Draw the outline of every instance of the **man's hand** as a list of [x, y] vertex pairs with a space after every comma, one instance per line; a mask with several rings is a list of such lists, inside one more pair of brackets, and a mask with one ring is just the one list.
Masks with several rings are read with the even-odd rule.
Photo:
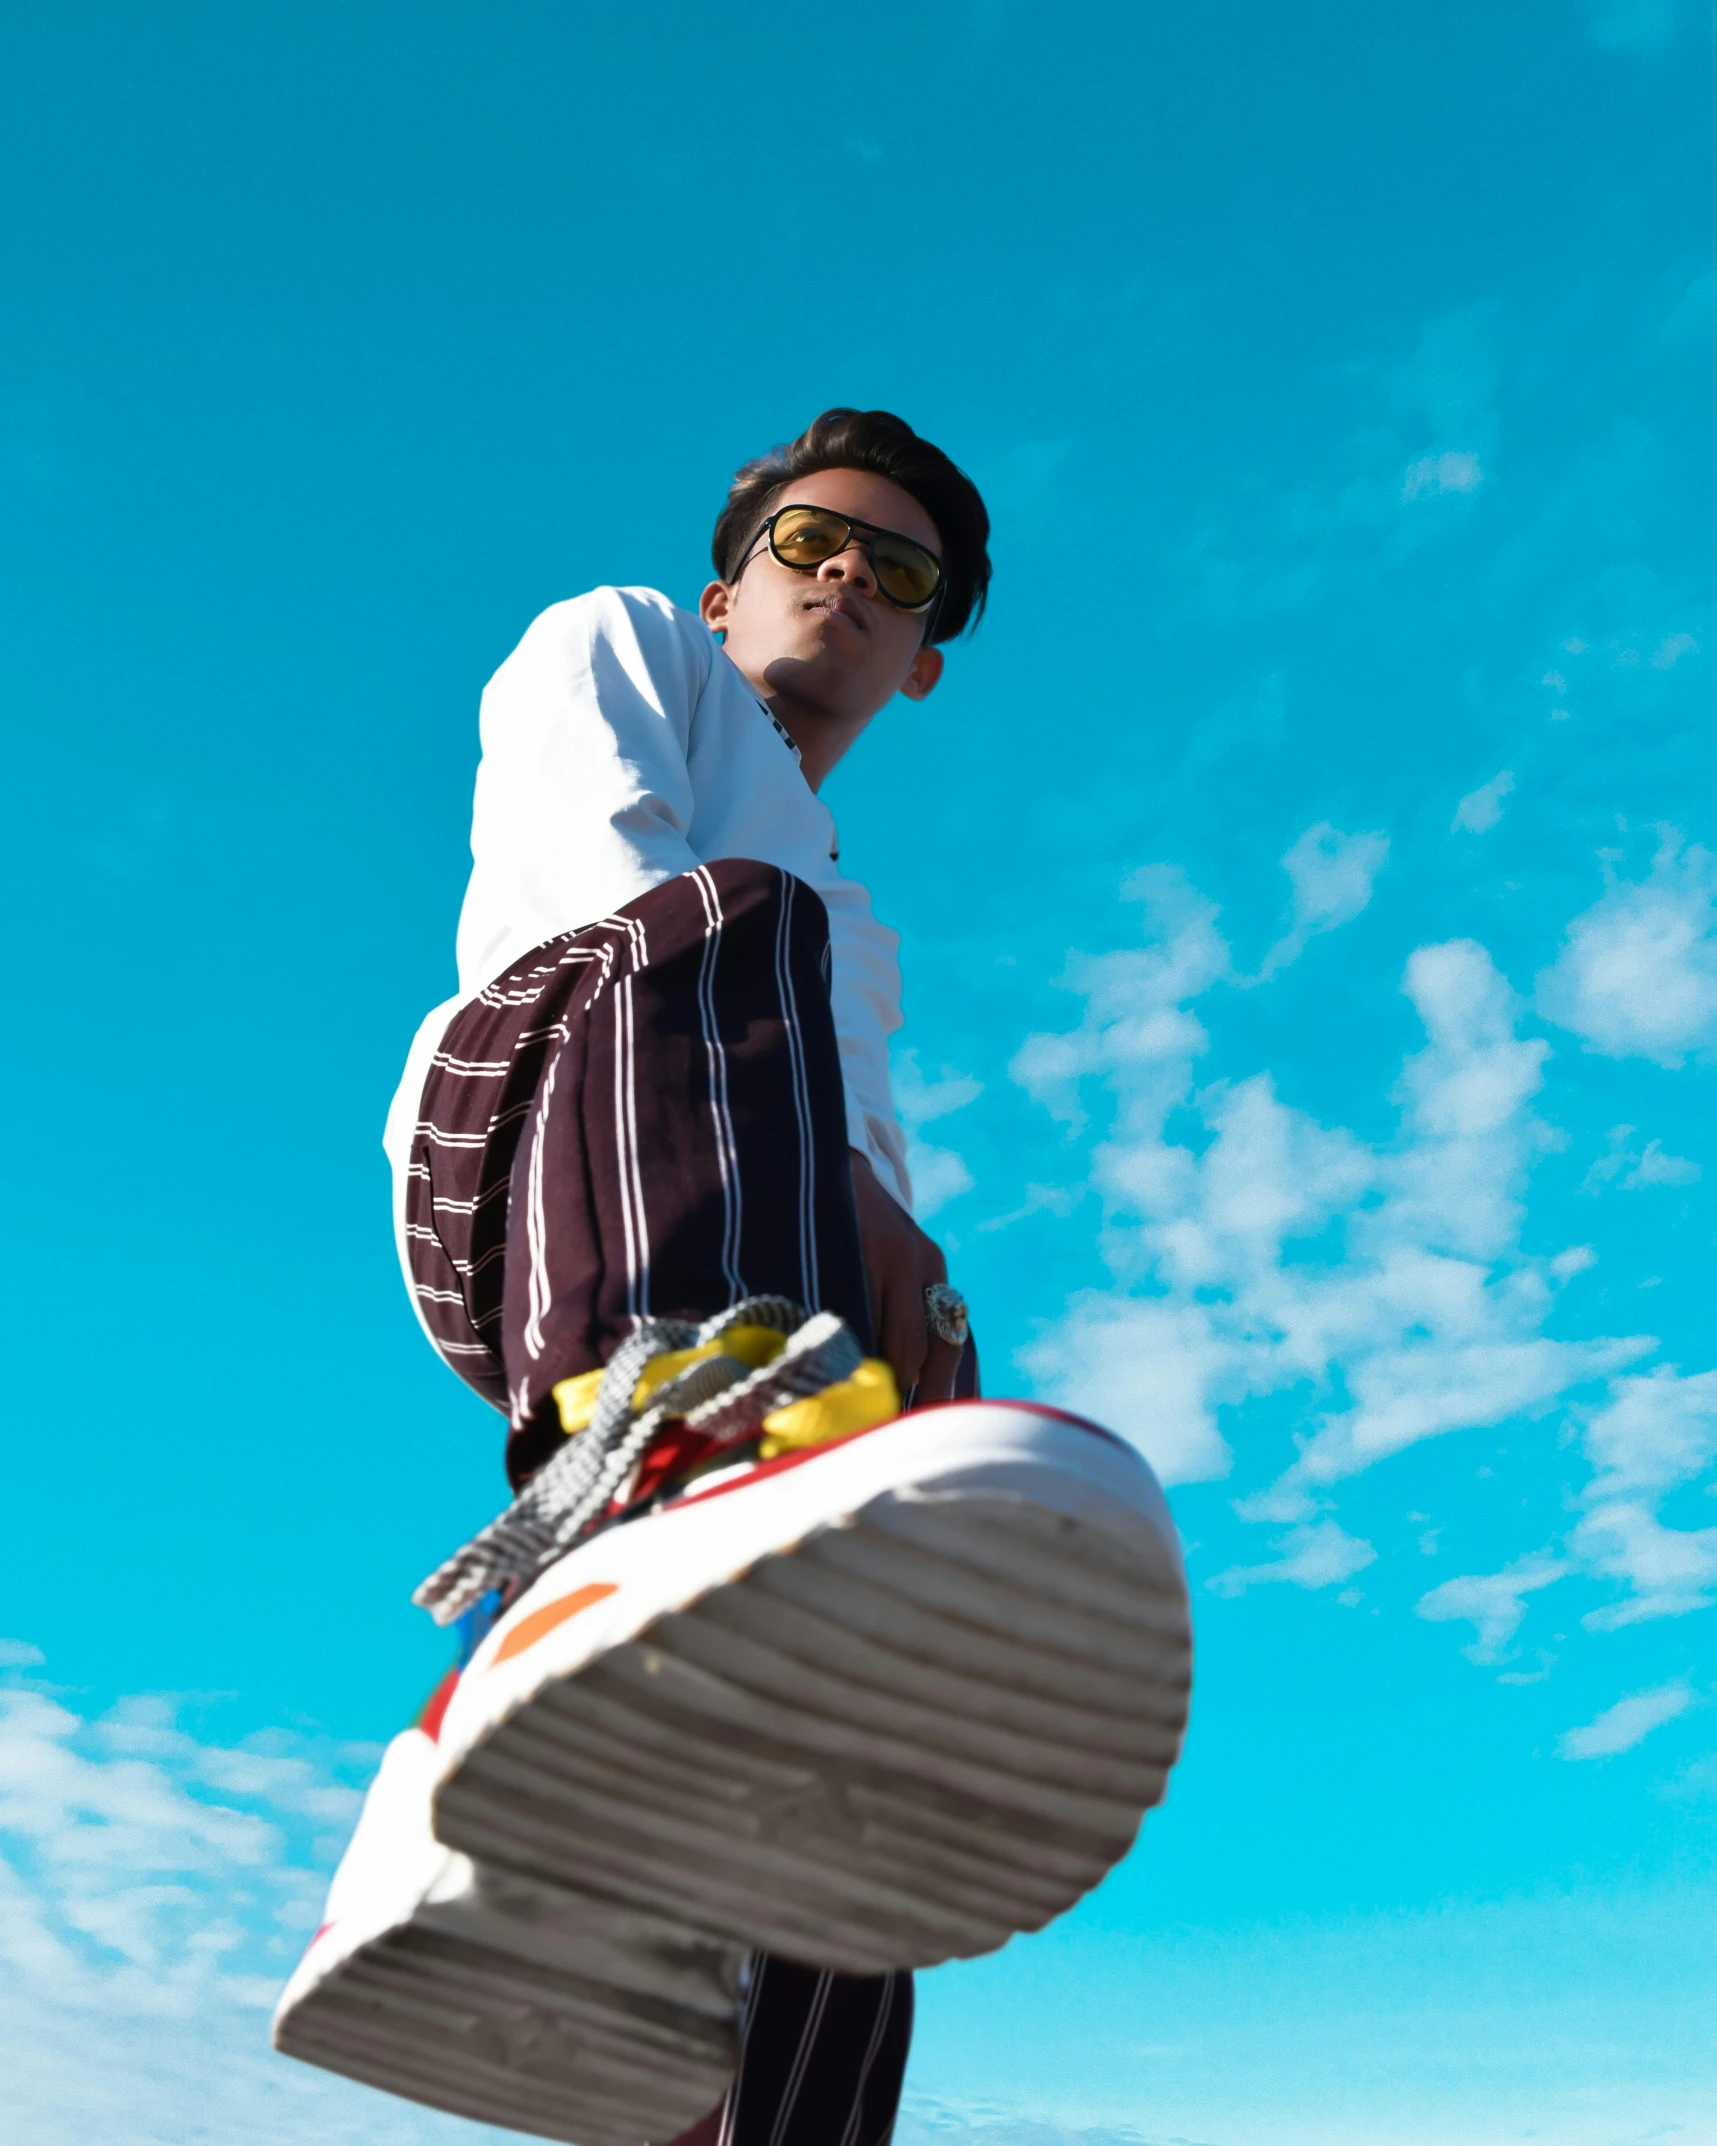
[[926, 1316], [925, 1289], [932, 1283], [947, 1280], [943, 1253], [878, 1181], [866, 1155], [851, 1150], [852, 1175], [872, 1322], [877, 1346], [894, 1371], [904, 1401], [915, 1386], [917, 1403], [951, 1399], [962, 1350], [931, 1333]]

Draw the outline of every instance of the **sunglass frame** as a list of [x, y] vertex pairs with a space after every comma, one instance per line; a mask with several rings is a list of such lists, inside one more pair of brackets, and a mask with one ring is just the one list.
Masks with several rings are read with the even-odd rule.
[[[768, 517], [753, 536], [744, 564], [756, 555], [757, 537], [766, 537], [771, 556], [789, 571], [813, 573], [830, 558], [837, 557], [859, 539], [881, 596], [895, 609], [911, 616], [922, 616], [938, 605], [948, 581], [942, 560], [928, 547], [898, 531], [870, 523], [806, 501], [786, 503]], [[886, 536], [915, 550], [931, 561], [936, 569], [936, 579], [928, 596], [919, 603], [907, 604], [891, 594], [883, 584], [875, 556], [875, 539]], [[818, 515], [847, 528], [847, 539], [808, 567], [783, 557], [775, 545], [775, 525], [780, 518], [795, 511]]]

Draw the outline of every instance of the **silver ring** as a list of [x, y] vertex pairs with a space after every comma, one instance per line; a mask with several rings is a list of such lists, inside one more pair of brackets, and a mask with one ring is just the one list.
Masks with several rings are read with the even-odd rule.
[[968, 1305], [958, 1291], [944, 1281], [927, 1285], [924, 1293], [927, 1323], [930, 1329], [937, 1337], [953, 1346], [964, 1347], [969, 1335]]

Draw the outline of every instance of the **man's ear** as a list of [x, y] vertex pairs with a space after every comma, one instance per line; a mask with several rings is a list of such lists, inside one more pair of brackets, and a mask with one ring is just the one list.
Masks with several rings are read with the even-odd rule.
[[727, 584], [715, 579], [705, 587], [699, 600], [699, 614], [706, 626], [714, 633], [720, 634], [725, 630], [731, 610], [733, 593]]
[[944, 660], [942, 649], [926, 644], [919, 649], [906, 679], [898, 689], [904, 696], [915, 701], [925, 699], [936, 686], [943, 674]]

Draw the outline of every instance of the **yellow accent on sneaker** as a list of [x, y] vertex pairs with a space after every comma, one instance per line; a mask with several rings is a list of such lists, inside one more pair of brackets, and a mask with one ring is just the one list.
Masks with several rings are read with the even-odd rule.
[[[782, 1352], [788, 1338], [776, 1328], [746, 1325], [733, 1327], [711, 1342], [684, 1350], [663, 1352], [649, 1359], [639, 1375], [630, 1401], [633, 1414], [641, 1413], [658, 1387], [696, 1363], [724, 1353], [753, 1370], [763, 1368]], [[569, 1435], [586, 1428], [593, 1414], [604, 1371], [600, 1368], [556, 1382], [552, 1390], [563, 1431]]]
[[763, 1419], [764, 1436], [758, 1457], [767, 1460], [787, 1451], [813, 1446], [883, 1422], [901, 1413], [899, 1394], [891, 1367], [883, 1360], [866, 1358], [849, 1378], [831, 1385], [819, 1393], [784, 1406]]

